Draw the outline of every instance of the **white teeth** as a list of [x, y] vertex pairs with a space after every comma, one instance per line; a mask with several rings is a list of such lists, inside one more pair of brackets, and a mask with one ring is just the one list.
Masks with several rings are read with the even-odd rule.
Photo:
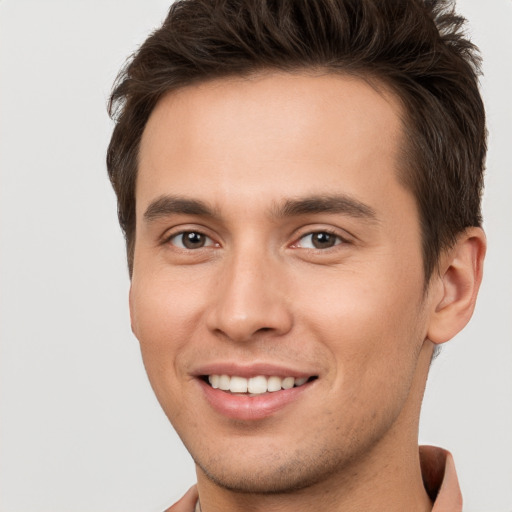
[[287, 377], [282, 380], [282, 388], [285, 389], [290, 389], [294, 386], [295, 382], [295, 379], [292, 377]]
[[229, 391], [230, 389], [230, 377], [227, 375], [221, 375], [219, 378], [218, 386], [220, 390]]
[[248, 393], [252, 395], [258, 395], [263, 393], [280, 391], [282, 389], [286, 390], [295, 387], [301, 386], [308, 381], [307, 377], [298, 378], [290, 377], [283, 378], [276, 376], [265, 377], [260, 375], [248, 379], [240, 376], [216, 375], [209, 375], [208, 380], [213, 388], [234, 393]]
[[209, 377], [209, 381], [212, 387], [215, 389], [219, 387], [219, 383], [220, 377], [219, 375], [212, 375], [210, 376]]
[[282, 378], [273, 376], [268, 378], [267, 388], [269, 392], [273, 392], [282, 390], [281, 389]]
[[232, 393], [246, 393], [248, 388], [248, 380], [242, 377], [234, 376], [232, 377], [231, 377], [229, 389]]
[[267, 378], [263, 376], [256, 376], [258, 377], [253, 377], [248, 380], [248, 392], [252, 394], [259, 394], [267, 392]]

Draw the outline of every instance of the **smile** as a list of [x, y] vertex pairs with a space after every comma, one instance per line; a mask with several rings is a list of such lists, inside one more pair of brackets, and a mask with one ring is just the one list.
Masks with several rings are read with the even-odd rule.
[[251, 396], [258, 396], [266, 393], [270, 393], [302, 386], [307, 382], [316, 377], [302, 377], [298, 378], [294, 377], [266, 376], [260, 375], [248, 378], [234, 375], [234, 376], [213, 374], [206, 377], [212, 388], [217, 389], [231, 393], [240, 394], [247, 394]]
[[245, 421], [263, 420], [280, 412], [295, 404], [301, 403], [302, 397], [307, 396], [315, 389], [319, 375], [308, 376], [302, 373], [295, 377], [291, 371], [287, 370], [282, 372], [278, 368], [260, 364], [260, 368], [232, 368], [232, 373], [226, 368], [226, 364], [222, 369], [210, 369], [196, 376], [204, 397], [211, 408], [217, 413], [226, 418]]

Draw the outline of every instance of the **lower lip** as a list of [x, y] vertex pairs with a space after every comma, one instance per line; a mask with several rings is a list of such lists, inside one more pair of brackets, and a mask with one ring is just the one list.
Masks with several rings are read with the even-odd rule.
[[233, 419], [250, 421], [264, 419], [276, 413], [298, 399], [310, 386], [312, 382], [296, 387], [290, 389], [267, 393], [255, 396], [251, 396], [240, 394], [232, 394], [219, 389], [215, 389], [201, 379], [198, 379], [207, 400], [214, 410], [226, 417]]

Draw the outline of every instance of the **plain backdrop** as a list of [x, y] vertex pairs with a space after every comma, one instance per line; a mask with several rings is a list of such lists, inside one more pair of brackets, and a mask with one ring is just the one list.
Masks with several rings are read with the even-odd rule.
[[[160, 512], [195, 482], [194, 465], [158, 406], [145, 375], [136, 341], [130, 331], [127, 302], [128, 281], [122, 237], [117, 223], [115, 198], [106, 175], [104, 157], [112, 127], [106, 112], [107, 97], [116, 74], [125, 59], [164, 18], [170, 2], [159, 0], [0, 0], [0, 338], [0, 512]], [[512, 512], [512, 64], [512, 0], [459, 0], [459, 10], [469, 18], [472, 38], [481, 48], [485, 63], [482, 87], [487, 106], [490, 137], [484, 211], [489, 247], [484, 283], [473, 320], [463, 333], [447, 345], [431, 371], [422, 416], [420, 442], [448, 447], [454, 454], [465, 499], [465, 512]]]

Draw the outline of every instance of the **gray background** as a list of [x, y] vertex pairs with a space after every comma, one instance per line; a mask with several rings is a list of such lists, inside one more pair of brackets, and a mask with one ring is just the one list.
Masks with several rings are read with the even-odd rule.
[[[0, 2], [0, 387], [0, 512], [110, 512], [161, 511], [195, 481], [193, 465], [154, 399], [141, 363], [137, 343], [130, 331], [127, 302], [128, 283], [122, 238], [116, 220], [115, 199], [106, 176], [104, 156], [112, 126], [104, 108], [112, 82], [124, 60], [164, 18], [169, 2], [161, 0], [4, 0]], [[512, 512], [512, 169], [512, 2], [508, 0], [459, 0], [459, 10], [470, 19], [472, 39], [481, 47], [485, 61], [483, 90], [487, 105], [490, 131], [487, 186], [484, 201], [485, 225], [489, 240], [485, 279], [475, 315], [467, 329], [447, 345], [432, 371], [422, 414], [421, 442], [445, 446], [454, 453], [465, 498], [465, 512]]]

